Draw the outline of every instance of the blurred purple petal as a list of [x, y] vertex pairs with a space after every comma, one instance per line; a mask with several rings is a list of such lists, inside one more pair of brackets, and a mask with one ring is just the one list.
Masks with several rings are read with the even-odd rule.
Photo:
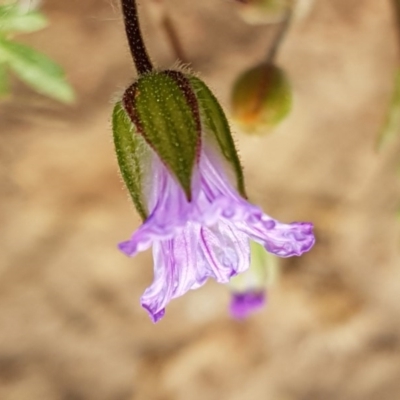
[[243, 293], [233, 293], [231, 299], [230, 308], [230, 312], [233, 318], [238, 319], [245, 319], [251, 314], [262, 309], [264, 305], [266, 300], [266, 296], [264, 291], [258, 291], [254, 292], [251, 291]]

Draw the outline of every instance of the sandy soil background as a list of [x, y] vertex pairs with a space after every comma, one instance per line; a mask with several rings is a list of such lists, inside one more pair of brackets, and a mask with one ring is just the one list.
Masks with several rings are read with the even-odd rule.
[[[171, 303], [163, 320], [154, 326], [139, 305], [139, 297], [152, 278], [152, 260], [149, 252], [130, 260], [116, 250], [116, 243], [128, 237], [140, 222], [119, 178], [111, 137], [110, 118], [113, 102], [136, 75], [131, 63], [116, 0], [46, 0], [43, 6], [52, 26], [40, 32], [20, 38], [62, 63], [78, 95], [77, 105], [67, 108], [36, 94], [14, 81], [14, 96], [0, 105], [0, 400], [354, 400], [393, 400], [400, 399], [400, 315], [399, 224], [394, 215], [399, 204], [398, 141], [378, 154], [373, 148], [390, 96], [397, 55], [394, 21], [389, 0], [317, 0], [307, 17], [294, 23], [279, 54], [279, 63], [288, 72], [296, 96], [292, 115], [268, 137], [248, 137], [234, 127], [251, 197], [270, 214], [283, 221], [304, 220], [314, 221], [318, 243], [307, 256], [282, 261], [282, 278], [270, 292], [268, 309], [242, 323], [230, 320], [227, 312], [229, 290], [212, 282]], [[169, 0], [166, 5], [179, 33], [188, 60], [214, 90], [228, 110], [229, 87], [238, 73], [264, 57], [273, 32], [271, 27], [252, 27], [240, 20], [230, 0]], [[175, 64], [175, 56], [161, 26], [157, 6], [149, 0], [142, 0], [141, 12], [151, 55], [162, 69]]]

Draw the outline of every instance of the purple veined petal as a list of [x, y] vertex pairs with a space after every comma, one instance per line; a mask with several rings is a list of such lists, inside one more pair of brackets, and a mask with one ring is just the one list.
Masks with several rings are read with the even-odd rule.
[[[154, 266], [154, 279], [152, 285], [146, 290], [141, 299], [141, 304], [149, 313], [153, 322], [157, 322], [159, 315], [164, 315], [163, 311], [171, 299], [181, 296], [189, 290], [196, 289], [201, 286], [211, 277], [220, 282], [228, 282], [231, 276], [243, 271], [248, 267], [250, 255], [247, 237], [239, 232], [233, 232], [231, 227], [225, 227], [223, 232], [217, 235], [210, 229], [206, 233], [199, 231], [206, 229], [198, 224], [191, 223], [179, 234], [175, 238], [153, 244]], [[203, 237], [207, 237], [207, 243], [210, 256], [205, 255]], [[233, 246], [237, 244], [238, 250]]]
[[[132, 256], [153, 246], [154, 264], [154, 281], [145, 291], [141, 299], [142, 306], [148, 311], [153, 321], [157, 322], [165, 313], [165, 308], [171, 299], [181, 296], [189, 290], [199, 288], [211, 277], [219, 282], [226, 283], [232, 276], [245, 271], [249, 267], [250, 259], [249, 239], [259, 242], [270, 252], [282, 257], [301, 255], [312, 247], [315, 240], [312, 231], [312, 224], [302, 223], [282, 224], [263, 213], [261, 209], [251, 204], [237, 193], [219, 164], [218, 157], [211, 150], [204, 146], [200, 155], [200, 160], [193, 173], [192, 201], [188, 202], [182, 189], [155, 154], [154, 156], [152, 185], [146, 194], [150, 215], [140, 228], [133, 234], [130, 240], [121, 243], [119, 247], [125, 254]], [[244, 315], [264, 303], [260, 294], [246, 297], [238, 294], [232, 306], [232, 312]]]
[[298, 223], [284, 224], [274, 220], [274, 227], [270, 230], [263, 220], [261, 220], [256, 222], [244, 224], [240, 224], [239, 229], [248, 234], [251, 238], [260, 243], [271, 253], [281, 257], [300, 256], [311, 249], [315, 242], [315, 238], [313, 234], [313, 225], [309, 223]]
[[231, 298], [230, 309], [230, 313], [233, 318], [240, 320], [246, 318], [253, 313], [260, 310], [264, 307], [266, 300], [266, 296], [264, 291], [250, 291], [242, 293], [233, 293]]
[[164, 315], [164, 309], [171, 299], [181, 296], [189, 290], [197, 288], [201, 286], [206, 282], [208, 275], [205, 271], [203, 260], [199, 258], [198, 245], [198, 239], [200, 226], [196, 224], [191, 224], [178, 235], [175, 238], [155, 243], [153, 247], [154, 265], [154, 277], [153, 282], [150, 287], [146, 289], [141, 299], [141, 304], [149, 313], [154, 323], [158, 321], [157, 316]]
[[152, 173], [154, 174], [153, 185], [146, 195], [151, 213], [144, 223], [135, 231], [130, 240], [122, 242], [118, 246], [120, 250], [130, 257], [134, 256], [139, 252], [144, 251], [151, 247], [153, 243], [162, 240], [166, 240], [174, 237], [176, 233], [182, 229], [190, 219], [190, 215], [193, 205], [187, 201], [184, 192], [154, 153], [153, 160]]
[[222, 175], [217, 173], [219, 167], [218, 161], [212, 153], [206, 149], [203, 154], [202, 161], [200, 168], [202, 175], [202, 179], [204, 190], [211, 199], [214, 196], [218, 197], [222, 195], [225, 200], [225, 206], [221, 216], [229, 220], [235, 224], [236, 228], [255, 240], [263, 244], [268, 251], [281, 257], [299, 256], [305, 252], [309, 251], [316, 241], [313, 234], [313, 225], [309, 223], [300, 223], [284, 224], [277, 221], [264, 214], [261, 209], [249, 203], [239, 195]]
[[165, 313], [165, 307], [166, 305], [172, 297], [171, 292], [171, 283], [173, 280], [173, 276], [174, 272], [173, 265], [170, 265], [171, 261], [168, 255], [168, 250], [171, 242], [167, 241], [162, 243], [155, 243], [153, 247], [154, 269], [154, 276], [152, 285], [148, 288], [145, 291], [141, 298], [141, 305], [148, 311], [149, 315], [154, 323], [163, 317]]
[[202, 227], [200, 233], [200, 248], [206, 262], [209, 266], [210, 270], [209, 274], [218, 282], [223, 283], [227, 283], [231, 277], [247, 269], [250, 261], [250, 250], [247, 236], [239, 232], [235, 232], [229, 224], [221, 221], [216, 227]]

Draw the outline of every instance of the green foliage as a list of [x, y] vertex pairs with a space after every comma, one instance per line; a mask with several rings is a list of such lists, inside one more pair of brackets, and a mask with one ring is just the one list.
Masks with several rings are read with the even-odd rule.
[[36, 31], [45, 28], [48, 24], [47, 20], [44, 15], [37, 11], [25, 11], [20, 8], [17, 4], [9, 4], [5, 5], [0, 5], [0, 33], [31, 32]]
[[3, 57], [3, 62], [6, 62], [10, 69], [14, 71], [18, 77], [40, 93], [44, 94], [66, 103], [71, 103], [74, 99], [74, 93], [71, 87], [66, 81], [63, 69], [49, 58], [43, 54], [36, 51], [28, 46], [20, 44], [16, 42], [0, 38], [0, 57]]
[[137, 210], [142, 219], [145, 220], [148, 213], [143, 196], [144, 191], [143, 185], [143, 181], [145, 173], [144, 168], [149, 165], [148, 161], [149, 155], [149, 149], [143, 138], [137, 132], [129, 117], [123, 108], [121, 102], [118, 102], [114, 108], [112, 119], [113, 134], [115, 147], [118, 161], [122, 176]]
[[9, 38], [16, 32], [30, 32], [44, 28], [47, 24], [47, 21], [43, 15], [36, 11], [24, 11], [16, 4], [0, 5], [0, 95], [8, 92], [7, 75], [7, 70], [11, 70], [23, 81], [41, 94], [48, 96], [65, 103], [72, 103], [75, 97], [73, 89], [66, 80], [63, 69], [57, 64], [45, 55], [37, 51], [26, 45], [21, 44]]
[[385, 122], [383, 127], [378, 137], [377, 146], [380, 149], [387, 143], [391, 141], [394, 137], [400, 134], [400, 69], [398, 69], [395, 75], [394, 84], [391, 101], [388, 109]]

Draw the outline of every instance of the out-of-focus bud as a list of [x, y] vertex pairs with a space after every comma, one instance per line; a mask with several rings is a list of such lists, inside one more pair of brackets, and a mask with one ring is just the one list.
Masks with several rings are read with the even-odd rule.
[[244, 319], [253, 313], [262, 309], [266, 301], [266, 292], [267, 288], [273, 285], [277, 278], [278, 272], [278, 267], [277, 258], [273, 255], [267, 252], [263, 246], [253, 241], [250, 242], [251, 250], [251, 260], [249, 269], [245, 272], [232, 278], [229, 284], [231, 292], [230, 314], [237, 319]]
[[276, 125], [280, 122], [289, 114], [292, 104], [292, 96], [289, 83], [283, 70], [271, 64], [263, 63], [242, 73], [234, 84], [231, 100], [232, 117], [246, 133], [263, 133]]
[[307, 15], [311, 7], [314, 0], [235, 0], [239, 14], [240, 14], [244, 21], [252, 25], [277, 23], [281, 22], [286, 18], [289, 11], [293, 12], [295, 18], [301, 18]]
[[250, 24], [259, 24], [278, 23], [285, 19], [287, 13], [294, 2], [294, 0], [236, 0], [237, 6], [239, 13], [246, 22]]

